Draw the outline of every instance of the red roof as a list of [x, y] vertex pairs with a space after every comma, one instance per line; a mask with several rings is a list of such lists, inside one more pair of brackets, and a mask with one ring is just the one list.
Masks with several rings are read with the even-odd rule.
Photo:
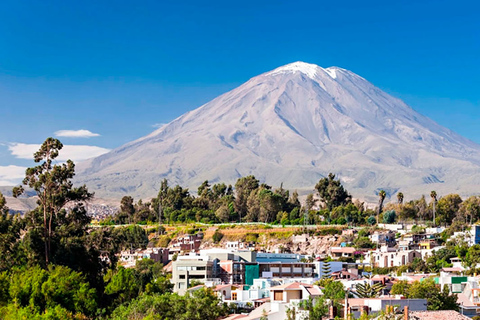
[[356, 251], [358, 251], [355, 248], [351, 247], [331, 247], [331, 252], [340, 253], [348, 253], [352, 254]]

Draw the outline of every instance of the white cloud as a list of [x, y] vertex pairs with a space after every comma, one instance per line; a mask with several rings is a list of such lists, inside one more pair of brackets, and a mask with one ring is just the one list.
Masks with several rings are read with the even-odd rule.
[[55, 132], [55, 135], [59, 137], [63, 137], [80, 138], [88, 138], [100, 136], [100, 134], [94, 133], [88, 130], [82, 129], [80, 130], [60, 130]]
[[21, 182], [25, 176], [26, 167], [17, 166], [13, 165], [8, 165], [10, 166], [0, 166], [0, 186], [7, 186], [16, 185], [20, 183], [22, 183]]
[[[69, 159], [76, 162], [99, 156], [106, 153], [110, 151], [110, 149], [95, 146], [81, 145], [64, 145], [62, 150], [60, 150], [59, 155], [55, 160], [61, 161], [65, 161]], [[11, 143], [8, 148], [12, 155], [16, 157], [16, 158], [33, 160], [33, 154], [40, 148], [40, 144]]]

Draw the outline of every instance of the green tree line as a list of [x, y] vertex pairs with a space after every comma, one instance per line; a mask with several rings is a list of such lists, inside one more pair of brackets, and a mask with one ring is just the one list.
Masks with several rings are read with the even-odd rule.
[[[161, 264], [148, 259], [138, 260], [135, 268], [126, 269], [118, 265], [118, 253], [123, 249], [147, 247], [148, 237], [143, 228], [133, 225], [115, 228], [110, 226], [92, 228], [84, 204], [94, 196], [85, 186], [73, 187], [72, 180], [75, 174], [73, 161], [55, 165], [55, 160], [63, 146], [61, 142], [49, 137], [34, 155], [37, 166], [27, 169], [23, 185], [34, 190], [37, 195], [37, 207], [23, 216], [11, 214], [4, 197], [0, 193], [0, 319], [144, 319], [182, 319], [178, 311], [187, 315], [188, 319], [216, 319], [229, 311], [210, 290], [201, 290], [193, 295], [179, 296], [172, 292], [172, 285]], [[20, 196], [24, 191], [24, 187], [20, 186], [13, 189], [14, 196]]]

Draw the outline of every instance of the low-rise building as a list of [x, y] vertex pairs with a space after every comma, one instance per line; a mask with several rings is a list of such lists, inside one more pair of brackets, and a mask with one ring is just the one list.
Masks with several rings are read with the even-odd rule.
[[393, 310], [395, 309], [404, 310], [407, 306], [409, 311], [427, 311], [427, 299], [407, 299], [399, 298], [392, 296], [386, 296], [388, 297], [374, 298], [352, 298], [348, 299], [348, 313], [353, 315], [354, 319], [358, 319], [364, 311], [368, 314], [377, 314], [388, 309]]
[[402, 251], [384, 246], [379, 249], [368, 252], [365, 259], [366, 261], [370, 261], [375, 267], [380, 267], [384, 268], [389, 267], [396, 267], [400, 266], [405, 265], [412, 262], [416, 258], [422, 258], [422, 254], [416, 250], [402, 250]]
[[135, 267], [136, 261], [143, 259], [151, 259], [156, 262], [160, 262], [165, 265], [169, 262], [169, 249], [157, 247], [152, 248], [131, 250], [125, 250], [120, 252], [119, 259], [120, 264], [127, 268]]
[[352, 247], [330, 247], [329, 254], [332, 258], [332, 259], [336, 259], [345, 258], [354, 259], [354, 254], [356, 251], [356, 249]]
[[186, 235], [175, 239], [170, 242], [169, 247], [172, 251], [181, 252], [190, 252], [199, 250], [203, 237], [203, 233], [196, 233], [198, 234], [190, 235]]
[[220, 283], [220, 279], [213, 279], [213, 263], [207, 256], [191, 255], [186, 256], [178, 256], [177, 260], [172, 263], [172, 277], [171, 281], [174, 285], [173, 291], [183, 295], [190, 285], [191, 281], [194, 280], [204, 283], [209, 282]]

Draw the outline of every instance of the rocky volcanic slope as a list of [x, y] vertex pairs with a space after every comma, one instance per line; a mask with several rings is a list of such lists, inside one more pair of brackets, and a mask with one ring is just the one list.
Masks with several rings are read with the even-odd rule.
[[335, 67], [324, 68], [311, 64], [296, 62], [257, 76], [237, 88], [186, 114], [146, 136], [79, 165], [77, 182], [85, 183], [100, 197], [120, 197], [126, 194], [142, 198], [155, 196], [161, 180], [166, 177], [171, 185], [179, 184], [194, 190], [204, 181], [234, 183], [239, 177], [253, 174], [263, 182], [277, 187], [282, 183], [288, 189], [311, 190], [319, 179], [331, 172], [335, 173], [354, 196], [373, 200], [378, 189], [385, 189], [390, 196], [401, 190], [408, 199], [435, 190], [440, 194], [456, 192], [466, 195], [480, 191], [480, 146], [458, 135], [416, 112], [400, 100], [390, 96], [361, 77], [347, 70]]

